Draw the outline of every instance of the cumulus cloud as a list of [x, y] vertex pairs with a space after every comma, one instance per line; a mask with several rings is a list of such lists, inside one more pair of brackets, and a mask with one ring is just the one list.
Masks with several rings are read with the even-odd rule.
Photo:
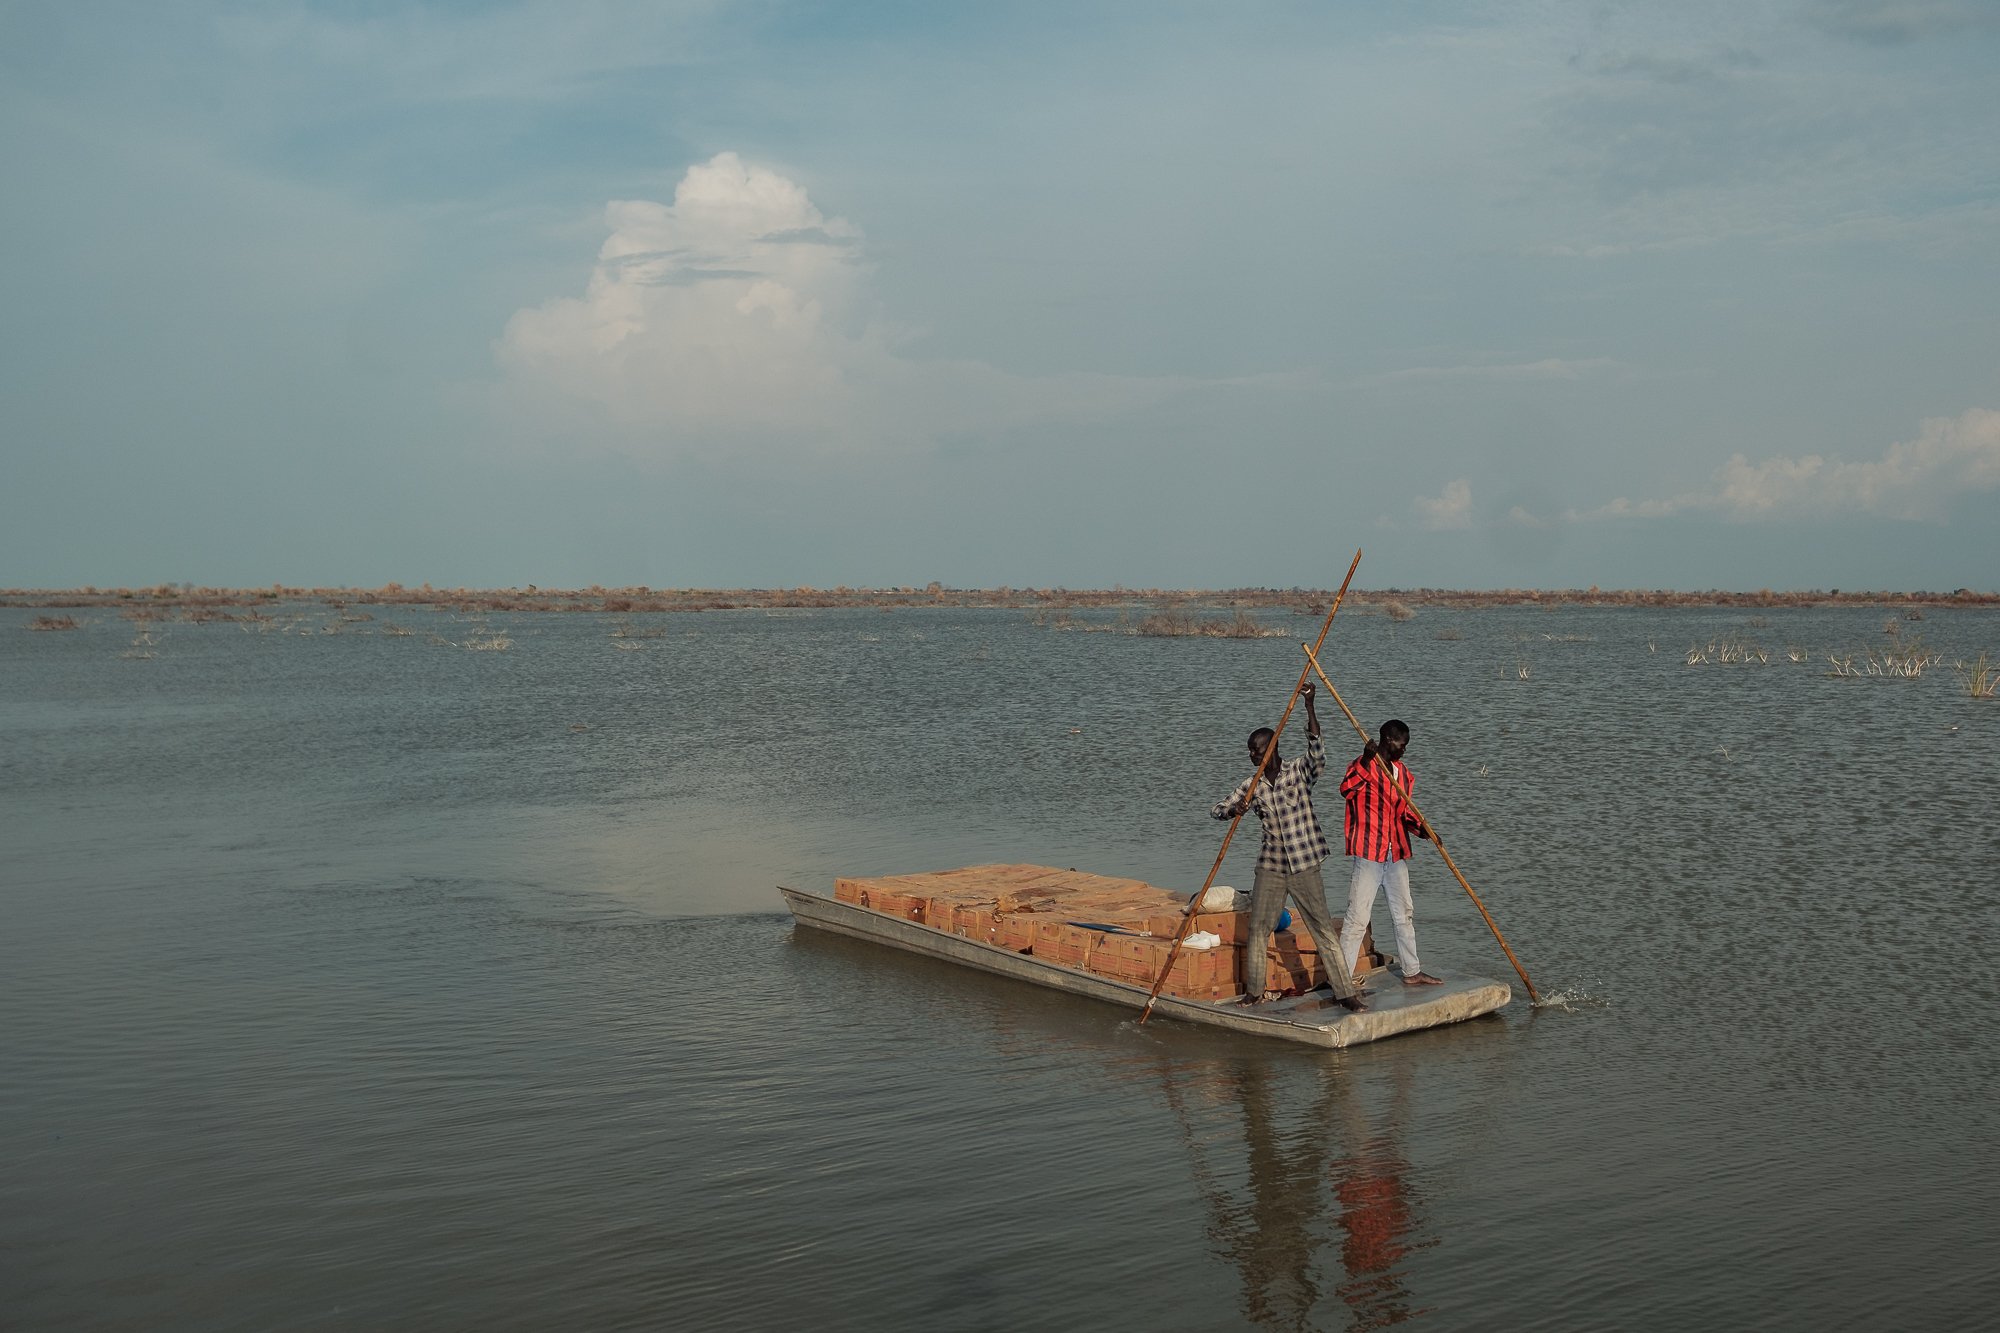
[[751, 445], [836, 452], [918, 444], [951, 433], [1047, 416], [1084, 414], [1134, 405], [1173, 391], [1178, 382], [1073, 374], [1026, 379], [979, 363], [914, 360], [901, 355], [868, 300], [859, 229], [821, 211], [797, 182], [726, 151], [687, 170], [670, 202], [612, 201], [604, 213], [609, 232], [581, 297], [554, 299], [512, 315], [495, 351], [513, 389], [581, 408], [668, 453], [735, 452]]
[[1423, 527], [1436, 531], [1469, 529], [1472, 525], [1472, 501], [1469, 483], [1465, 478], [1448, 482], [1440, 495], [1435, 497], [1417, 497], [1412, 504]]
[[1863, 515], [1891, 519], [1942, 521], [1950, 502], [1957, 497], [2000, 489], [2000, 410], [1972, 409], [1955, 418], [1925, 418], [1916, 439], [1892, 443], [1879, 459], [1855, 462], [1832, 460], [1817, 454], [1773, 457], [1754, 463], [1739, 453], [1715, 471], [1704, 489], [1677, 497], [1634, 500], [1622, 496], [1596, 509], [1570, 515], [1583, 520], [1709, 514], [1735, 520]]

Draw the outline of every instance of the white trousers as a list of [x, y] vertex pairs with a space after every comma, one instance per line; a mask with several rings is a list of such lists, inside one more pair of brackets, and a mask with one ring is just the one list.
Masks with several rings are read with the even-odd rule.
[[1413, 906], [1408, 877], [1407, 860], [1379, 862], [1356, 856], [1351, 858], [1353, 867], [1347, 908], [1340, 940], [1341, 952], [1351, 974], [1356, 966], [1363, 934], [1368, 927], [1378, 887], [1386, 895], [1393, 924], [1400, 971], [1406, 977], [1421, 971], [1415, 938]]

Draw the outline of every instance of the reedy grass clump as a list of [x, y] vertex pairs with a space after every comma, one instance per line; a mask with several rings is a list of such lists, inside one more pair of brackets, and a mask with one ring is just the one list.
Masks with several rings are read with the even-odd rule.
[[1857, 663], [1852, 652], [1842, 655], [1829, 654], [1831, 669], [1827, 674], [1837, 677], [1891, 677], [1905, 679], [1918, 679], [1928, 667], [1938, 665], [1943, 659], [1942, 653], [1925, 648], [1920, 641], [1914, 641], [1899, 648], [1890, 648], [1879, 653], [1872, 649], [1864, 649], [1861, 662]]
[[1955, 669], [1968, 693], [1972, 698], [1993, 698], [2000, 693], [2000, 666], [1991, 661], [1988, 654], [1982, 651], [1976, 660], [1970, 663], [1962, 661], [1955, 663]]
[[1713, 663], [1728, 664], [1769, 664], [1771, 651], [1737, 637], [1724, 637], [1712, 640], [1706, 645], [1692, 645], [1685, 655], [1686, 665], [1693, 666]]

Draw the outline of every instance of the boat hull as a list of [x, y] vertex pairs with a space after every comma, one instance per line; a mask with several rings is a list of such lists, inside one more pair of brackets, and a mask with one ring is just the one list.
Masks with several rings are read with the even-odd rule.
[[[1332, 1049], [1343, 1048], [1473, 1018], [1501, 1009], [1512, 1000], [1507, 984], [1479, 978], [1458, 978], [1436, 987], [1405, 987], [1394, 977], [1378, 973], [1363, 1013], [1348, 1012], [1321, 992], [1247, 1008], [1232, 1001], [1205, 1002], [1162, 995], [1154, 1003], [1155, 1016]], [[780, 886], [780, 891], [799, 925], [885, 945], [1118, 1005], [1136, 1013], [1146, 1005], [1147, 988], [1069, 968], [831, 898]]]

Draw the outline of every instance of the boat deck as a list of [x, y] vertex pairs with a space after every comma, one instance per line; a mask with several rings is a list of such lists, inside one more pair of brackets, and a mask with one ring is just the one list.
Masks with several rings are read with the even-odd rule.
[[[1379, 970], [1363, 977], [1369, 1009], [1356, 1014], [1341, 1007], [1323, 990], [1246, 1008], [1232, 999], [1202, 1000], [1163, 995], [1156, 1000], [1153, 1015], [1327, 1048], [1345, 1048], [1412, 1031], [1449, 1024], [1496, 1011], [1511, 1001], [1511, 990], [1504, 982], [1457, 976], [1439, 986], [1405, 987], [1394, 974]], [[1136, 1014], [1145, 1004], [1149, 988], [1070, 967], [832, 898], [781, 887], [781, 892], [799, 924], [893, 947], [1127, 1007]]]

